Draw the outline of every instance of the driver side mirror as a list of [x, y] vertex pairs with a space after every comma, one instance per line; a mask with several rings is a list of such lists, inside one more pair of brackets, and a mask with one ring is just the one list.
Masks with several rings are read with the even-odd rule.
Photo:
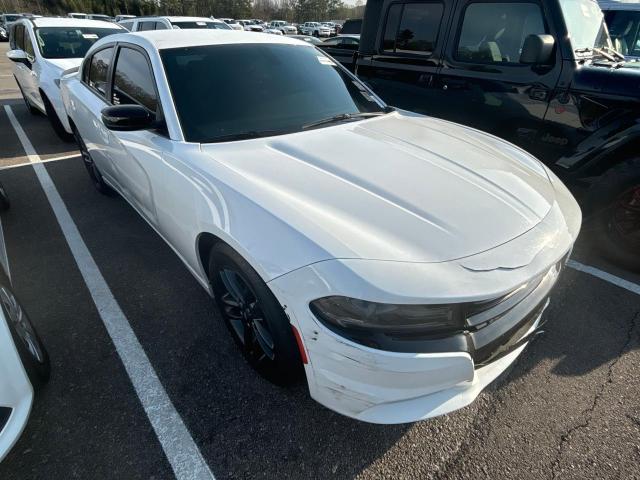
[[555, 40], [553, 36], [547, 34], [527, 35], [525, 39], [520, 57], [520, 63], [534, 65], [548, 65], [552, 63], [553, 53], [555, 44]]
[[126, 104], [128, 105], [119, 105], [107, 107], [101, 111], [102, 122], [109, 130], [116, 131], [136, 131], [149, 129], [157, 127], [157, 123], [154, 115], [145, 108], [139, 105]]
[[18, 63], [22, 63], [28, 66], [31, 66], [31, 63], [25, 51], [20, 49], [14, 49], [16, 50], [11, 50], [6, 53], [7, 57], [12, 61]]

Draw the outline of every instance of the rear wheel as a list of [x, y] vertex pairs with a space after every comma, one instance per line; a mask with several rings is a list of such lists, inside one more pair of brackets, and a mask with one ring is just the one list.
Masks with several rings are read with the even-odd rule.
[[59, 118], [57, 113], [49, 100], [44, 93], [41, 92], [41, 96], [45, 107], [46, 114], [51, 124], [53, 129], [62, 141], [69, 142], [73, 141], [74, 136], [66, 131]]
[[17, 349], [26, 372], [34, 388], [40, 387], [49, 380], [50, 372], [50, 362], [48, 354], [26, 313], [22, 308], [16, 297], [8, 287], [2, 285], [0, 288], [0, 302], [2, 305], [2, 309], [12, 334]]
[[281, 385], [292, 384], [300, 378], [303, 370], [299, 350], [289, 320], [283, 309], [267, 285], [247, 262], [231, 248], [225, 244], [218, 244], [211, 248], [209, 259], [209, 277], [220, 312], [228, 328], [248, 363], [259, 373], [271, 382]]
[[626, 161], [608, 171], [588, 190], [588, 203], [593, 213], [595, 246], [606, 258], [618, 264], [624, 268], [640, 272], [640, 158]]
[[75, 125], [72, 125], [72, 130], [82, 157], [85, 166], [95, 188], [101, 193], [105, 195], [113, 195], [113, 190], [106, 183], [91, 156], [86, 146]]

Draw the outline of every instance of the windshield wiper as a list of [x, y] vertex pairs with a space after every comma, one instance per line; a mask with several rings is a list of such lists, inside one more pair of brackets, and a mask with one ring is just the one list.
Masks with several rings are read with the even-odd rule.
[[214, 137], [206, 141], [200, 143], [214, 143], [238, 140], [244, 140], [263, 137], [279, 135], [283, 134], [290, 133], [290, 131], [282, 130], [262, 130], [258, 131], [249, 131], [230, 134]]
[[625, 56], [616, 50], [607, 46], [603, 46], [602, 49], [612, 54], [612, 56], [617, 57], [622, 61], [626, 60], [625, 59]]
[[340, 114], [303, 125], [302, 128], [303, 130], [327, 124], [333, 123], [337, 123], [345, 121], [363, 118], [366, 118], [384, 115], [384, 114], [388, 112], [381, 111], [383, 112], [371, 112], [349, 113], [344, 113]]
[[599, 48], [592, 48], [587, 47], [583, 48], [575, 49], [574, 52], [579, 54], [586, 53], [593, 53], [601, 56], [611, 61], [615, 62], [617, 60], [614, 56]]

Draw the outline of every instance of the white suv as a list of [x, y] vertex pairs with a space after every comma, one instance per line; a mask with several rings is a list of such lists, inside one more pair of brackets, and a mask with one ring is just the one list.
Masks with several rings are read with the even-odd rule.
[[305, 22], [301, 29], [301, 33], [305, 35], [309, 35], [317, 37], [329, 37], [331, 34], [331, 29], [328, 27], [323, 25], [318, 22]]
[[133, 32], [155, 30], [180, 29], [209, 29], [232, 30], [234, 29], [222, 21], [204, 17], [170, 16], [155, 16], [153, 17], [140, 17], [119, 22], [120, 25]]
[[298, 33], [297, 28], [290, 24], [285, 21], [279, 20], [274, 20], [269, 23], [269, 28], [272, 29], [281, 31], [285, 35], [293, 35]]
[[40, 111], [46, 114], [57, 134], [65, 140], [70, 139], [71, 132], [60, 94], [59, 85], [60, 78], [64, 71], [78, 67], [87, 51], [97, 40], [110, 34], [124, 32], [123, 28], [109, 22], [69, 18], [41, 18], [31, 19], [24, 18], [11, 25], [10, 48], [6, 55], [13, 61], [13, 73], [28, 108], [32, 113]]

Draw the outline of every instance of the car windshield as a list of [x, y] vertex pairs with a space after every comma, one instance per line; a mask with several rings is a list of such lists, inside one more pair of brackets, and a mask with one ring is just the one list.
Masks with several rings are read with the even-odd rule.
[[252, 132], [257, 132], [254, 136], [261, 136], [259, 132], [290, 133], [303, 130], [309, 124], [339, 115], [349, 114], [356, 115], [383, 111], [384, 106], [375, 99], [362, 84], [339, 67], [328, 57], [310, 45], [262, 44], [245, 44], [211, 45], [161, 50], [161, 56], [186, 141], [205, 143], [221, 141]]
[[602, 11], [597, 3], [591, 0], [560, 0], [560, 4], [569, 35], [574, 51], [579, 50], [598, 48], [611, 48], [611, 42]]
[[14, 22], [22, 18], [24, 18], [20, 15], [6, 15], [5, 17], [5, 21], [8, 22]]
[[170, 23], [175, 27], [182, 29], [226, 29], [227, 25], [222, 22], [218, 23], [217, 22], [199, 21], [174, 21]]
[[125, 31], [120, 28], [66, 27], [40, 27], [35, 30], [37, 42], [42, 56], [49, 59], [72, 58], [80, 58], [84, 57], [89, 48], [100, 38], [116, 33], [121, 33]]

